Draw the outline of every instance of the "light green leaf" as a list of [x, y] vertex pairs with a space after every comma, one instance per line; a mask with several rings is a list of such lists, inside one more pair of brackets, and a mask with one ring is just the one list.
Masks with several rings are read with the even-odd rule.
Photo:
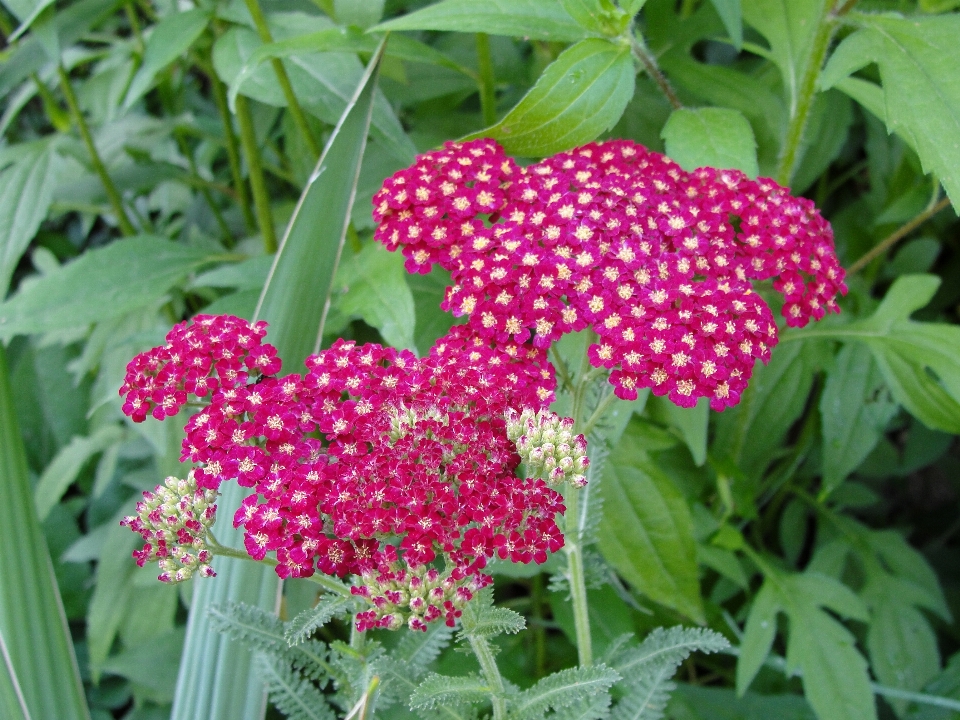
[[603, 500], [603, 520], [599, 528], [599, 545], [605, 559], [629, 582], [654, 601], [675, 609], [697, 621], [702, 621], [703, 613], [698, 580], [693, 525], [686, 500], [667, 475], [658, 468], [643, 451], [632, 450], [636, 434], [643, 431], [635, 420], [627, 428], [618, 445], [609, 457], [600, 490]]
[[461, 619], [462, 627], [462, 635], [467, 637], [488, 638], [503, 634], [515, 634], [524, 629], [526, 625], [524, 617], [518, 613], [508, 608], [494, 607], [492, 593], [489, 589], [480, 593], [478, 598], [466, 606]]
[[409, 699], [410, 707], [415, 710], [429, 710], [444, 706], [454, 706], [484, 701], [491, 691], [488, 685], [477, 676], [455, 677], [443, 676], [432, 672], [416, 689]]
[[[69, 632], [45, 539], [34, 509], [24, 445], [15, 413], [5, 348], [0, 344], [0, 475], [3, 497], [0, 507], [0, 622], [0, 632], [4, 645], [0, 673], [17, 679], [31, 718], [56, 718], [60, 720], [86, 720], [90, 718]], [[0, 708], [5, 708], [6, 698], [0, 702]]]
[[630, 16], [636, 15], [643, 7], [646, 3], [647, 0], [619, 0], [619, 3], [622, 9]]
[[809, 59], [813, 38], [819, 25], [819, 20], [827, 0], [742, 0], [743, 19], [762, 34], [769, 41], [772, 58], [780, 71], [791, 116], [795, 114], [800, 89], [799, 85]]
[[756, 152], [756, 142], [750, 125], [740, 111], [724, 108], [703, 108], [697, 109], [681, 108], [673, 112], [661, 133], [666, 143], [666, 153], [687, 171], [706, 166], [740, 169], [753, 179], [759, 174]]
[[903, 18], [891, 15], [873, 15], [857, 14], [856, 19], [862, 29], [846, 38], [832, 55], [820, 79], [821, 87], [830, 87], [873, 61], [879, 66], [883, 89], [884, 111], [881, 115], [890, 131], [899, 133], [917, 150], [925, 171], [938, 177], [956, 208], [960, 208], [960, 78], [956, 72], [960, 59], [960, 45], [955, 41], [960, 33], [960, 15]]
[[109, 658], [102, 666], [103, 672], [121, 676], [139, 686], [150, 690], [153, 699], [168, 702], [172, 700], [181, 655], [184, 642], [185, 629], [182, 627], [169, 630], [142, 644], [126, 649], [119, 654]]
[[7, 41], [8, 45], [12, 45], [31, 25], [37, 18], [44, 9], [53, 4], [54, 0], [4, 0], [3, 5], [20, 21], [20, 25], [10, 35]]
[[740, 646], [736, 672], [736, 686], [737, 694], [742, 696], [751, 684], [770, 653], [777, 631], [777, 616], [781, 609], [777, 591], [771, 583], [765, 583], [759, 592], [755, 597], [749, 613]]
[[327, 315], [354, 199], [374, 103], [377, 73], [383, 45], [372, 61], [350, 104], [330, 138], [290, 220], [259, 302], [256, 316], [271, 323], [271, 339], [288, 369], [293, 370], [310, 354], [318, 349]]
[[379, 22], [383, 14], [385, 0], [334, 0], [335, 16], [338, 22], [343, 25], [353, 25], [365, 29]]
[[589, 142], [616, 124], [633, 94], [635, 71], [629, 46], [598, 39], [586, 39], [567, 49], [547, 67], [535, 85], [499, 123], [465, 138], [489, 137], [498, 141], [509, 153], [530, 157], [546, 156]]
[[741, 4], [740, 0], [710, 0], [721, 19], [735, 48], [739, 51], [743, 43], [743, 29]]
[[50, 511], [74, 481], [82, 468], [91, 457], [120, 441], [123, 437], [123, 432], [120, 426], [111, 424], [102, 427], [89, 437], [74, 437], [69, 444], [60, 450], [42, 474], [34, 491], [34, 498], [37, 514], [41, 521], [45, 520]]
[[11, 276], [21, 256], [35, 235], [41, 223], [47, 214], [62, 164], [52, 142], [41, 142], [34, 145], [16, 162], [0, 172], [0, 297], [5, 297]]
[[702, 466], [706, 459], [709, 416], [709, 402], [703, 399], [693, 408], [681, 408], [665, 398], [653, 397], [648, 400], [647, 410], [651, 418], [666, 425], [671, 426], [679, 435], [687, 446], [697, 466]]
[[378, 244], [372, 243], [365, 246], [361, 252], [344, 259], [337, 273], [335, 284], [335, 306], [341, 314], [361, 317], [368, 324], [378, 329], [386, 342], [393, 347], [415, 350], [414, 332], [416, 320], [413, 295], [407, 283], [403, 255], [386, 251]]
[[124, 109], [128, 109], [147, 92], [156, 75], [186, 51], [205, 30], [209, 19], [208, 10], [194, 9], [181, 12], [175, 12], [166, 16], [155, 26], [147, 39], [143, 59], [143, 63], [131, 82], [123, 103]]
[[588, 698], [607, 691], [620, 677], [618, 672], [602, 664], [592, 666], [572, 668], [559, 671], [540, 680], [533, 686], [509, 700], [510, 717], [516, 720], [539, 717], [549, 710], [567, 707], [582, 699]]
[[134, 310], [154, 304], [172, 287], [194, 270], [213, 259], [206, 251], [152, 236], [139, 236], [115, 241], [105, 247], [86, 252], [80, 257], [56, 270], [21, 285], [19, 292], [0, 305], [0, 337], [9, 338], [15, 335], [45, 332], [72, 328], [121, 316]]
[[631, 15], [617, 7], [611, 0], [560, 0], [563, 7], [578, 24], [592, 34], [598, 34], [613, 37], [620, 35], [625, 29], [631, 18]]
[[335, 716], [324, 696], [313, 683], [291, 669], [280, 659], [262, 654], [257, 656], [257, 666], [268, 690], [271, 701], [289, 720], [334, 720]]
[[322, 596], [315, 607], [302, 612], [285, 625], [284, 634], [286, 641], [291, 645], [299, 644], [308, 638], [319, 628], [328, 622], [334, 617], [345, 612], [351, 604], [351, 599], [343, 595], [329, 593]]
[[508, 35], [533, 39], [572, 42], [586, 37], [589, 33], [573, 19], [558, 0], [485, 0], [481, 3], [471, 0], [444, 0], [411, 13], [375, 26], [371, 31], [434, 30], [461, 32], [483, 32], [495, 35]]
[[829, 491], [835, 487], [860, 465], [880, 439], [889, 421], [896, 413], [898, 406], [890, 397], [883, 383], [883, 378], [869, 351], [864, 347], [851, 344], [843, 348], [837, 356], [835, 366], [829, 371], [820, 403], [820, 409], [823, 421], [823, 458], [824, 488]]

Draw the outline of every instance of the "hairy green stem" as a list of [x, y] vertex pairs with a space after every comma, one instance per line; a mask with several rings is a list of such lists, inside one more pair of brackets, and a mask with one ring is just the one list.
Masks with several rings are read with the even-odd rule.
[[588, 599], [587, 599], [583, 558], [582, 535], [579, 522], [581, 513], [580, 502], [581, 489], [572, 488], [564, 494], [565, 511], [565, 541], [564, 548], [568, 562], [568, 577], [574, 618], [579, 664], [584, 667], [592, 665], [593, 658]]
[[484, 125], [491, 126], [496, 123], [496, 110], [495, 79], [489, 39], [489, 34], [476, 32], [476, 45], [479, 73], [478, 81], [481, 107]]
[[251, 207], [247, 187], [243, 179], [238, 142], [234, 129], [225, 88], [212, 65], [205, 57], [202, 66], [208, 77], [210, 83], [212, 94], [220, 116], [225, 138], [225, 144], [236, 198], [240, 207], [245, 226], [248, 231], [253, 231], [256, 226], [256, 222]]
[[[320, 156], [321, 148], [310, 127], [305, 114], [293, 90], [289, 77], [281, 60], [277, 58], [272, 58], [271, 63], [293, 119], [315, 159]], [[265, 44], [272, 43], [273, 39], [264, 14], [257, 0], [245, 0], [248, 9], [252, 17], [261, 41]]]
[[671, 84], [659, 67], [655, 58], [638, 35], [630, 32], [629, 36], [632, 54], [641, 64], [670, 103], [674, 109], [679, 109], [683, 106]]
[[832, 11], [833, 0], [822, 0], [823, 6], [813, 40], [812, 47], [803, 72], [797, 98], [792, 102], [791, 114], [775, 175], [776, 182], [788, 187], [798, 161], [799, 151], [817, 89], [817, 81], [837, 25], [835, 17]]
[[68, 75], [61, 63], [57, 68], [61, 86], [72, 118], [77, 126], [86, 147], [90, 155], [93, 166], [102, 183], [122, 233], [127, 236], [131, 236], [137, 233], [124, 208], [121, 196], [109, 175], [96, 147], [91, 133], [79, 105]]
[[257, 221], [263, 241], [264, 249], [267, 254], [272, 254], [277, 251], [278, 244], [273, 222], [270, 200], [261, 163], [252, 119], [247, 98], [242, 95], [238, 95], [236, 101], [237, 118], [240, 129], [242, 147], [247, 162]]
[[612, 390], [600, 401], [592, 414], [580, 429], [579, 432], [586, 436], [593, 430], [599, 420], [604, 416], [606, 412], [617, 398]]
[[506, 720], [506, 705], [504, 697], [505, 687], [493, 653], [486, 638], [478, 635], [469, 635], [469, 641], [472, 649], [479, 662], [484, 677], [491, 691], [491, 697], [493, 712], [493, 720]]

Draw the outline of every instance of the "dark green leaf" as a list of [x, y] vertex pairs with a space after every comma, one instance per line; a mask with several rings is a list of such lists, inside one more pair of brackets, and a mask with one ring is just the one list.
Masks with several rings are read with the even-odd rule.
[[0, 305], [0, 337], [67, 329], [113, 318], [156, 303], [171, 288], [191, 272], [212, 259], [206, 251], [152, 236], [139, 236], [113, 242], [105, 247], [86, 252], [79, 258], [54, 271], [23, 284], [18, 293]]
[[743, 29], [741, 4], [740, 0], [710, 0], [721, 19], [735, 48], [739, 51], [743, 43]]
[[[152, 697], [161, 702], [169, 702], [173, 700], [173, 691], [176, 684], [177, 674], [184, 641], [185, 628], [180, 628], [170, 630], [138, 646], [130, 648], [108, 659], [102, 666], [104, 672], [125, 677], [135, 684], [150, 689]], [[139, 612], [147, 608], [138, 608]]]
[[181, 12], [174, 12], [164, 17], [153, 29], [147, 40], [142, 64], [130, 84], [123, 105], [126, 110], [146, 93], [158, 73], [189, 49], [206, 28], [209, 18], [208, 10], [194, 9]]
[[674, 720], [816, 720], [816, 717], [803, 697], [791, 694], [773, 695], [762, 695], [747, 693], [739, 697], [731, 689], [690, 685], [681, 683], [675, 692], [669, 706], [670, 717]]
[[709, 403], [701, 400], [695, 408], [682, 408], [664, 398], [653, 397], [648, 400], [647, 411], [653, 419], [670, 426], [679, 434], [690, 451], [696, 466], [702, 466], [706, 459], [709, 416]]
[[550, 155], [591, 141], [617, 123], [634, 90], [634, 63], [629, 46], [598, 39], [586, 39], [565, 50], [543, 73], [536, 84], [500, 122], [467, 138], [490, 137], [502, 144], [508, 153], [531, 157]]
[[857, 22], [863, 28], [846, 38], [832, 55], [821, 77], [822, 87], [830, 87], [873, 61], [879, 65], [885, 102], [882, 116], [890, 131], [899, 133], [917, 150], [925, 170], [939, 178], [955, 207], [960, 207], [960, 89], [955, 70], [960, 62], [960, 45], [956, 42], [960, 29], [960, 15], [906, 18], [887, 15], [857, 15]]
[[657, 468], [644, 452], [633, 450], [634, 436], [643, 430], [635, 421], [628, 426], [616, 449], [610, 454], [600, 489], [603, 499], [603, 520], [599, 529], [600, 548], [606, 560], [629, 582], [654, 601], [675, 609], [696, 620], [702, 620], [703, 614], [698, 579], [693, 526], [686, 500], [667, 475]]
[[51, 141], [36, 144], [15, 163], [0, 172], [0, 297], [5, 297], [11, 276], [21, 256], [36, 233], [49, 208], [58, 175], [61, 171], [62, 162]]
[[482, 4], [471, 0], [444, 0], [417, 11], [375, 26], [372, 31], [423, 30], [443, 30], [459, 32], [483, 32], [495, 35], [508, 35], [536, 39], [568, 42], [580, 40], [589, 34], [564, 9], [559, 0], [485, 0]]
[[736, 110], [721, 108], [706, 108], [694, 109], [682, 108], [674, 111], [662, 131], [662, 136], [666, 142], [666, 153], [687, 171], [706, 166], [740, 169], [754, 179], [759, 173], [756, 154], [756, 142], [750, 125], [742, 114]]

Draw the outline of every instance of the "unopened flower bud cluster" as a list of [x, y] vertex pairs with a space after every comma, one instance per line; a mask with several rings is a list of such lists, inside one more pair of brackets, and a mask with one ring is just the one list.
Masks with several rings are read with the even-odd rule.
[[574, 435], [573, 430], [574, 421], [543, 409], [538, 410], [526, 409], [521, 413], [510, 410], [507, 414], [507, 435], [516, 445], [517, 451], [527, 468], [529, 477], [538, 477], [555, 486], [565, 482], [577, 488], [587, 485], [586, 470], [589, 465], [586, 438], [582, 435]]
[[442, 573], [433, 567], [423, 565], [408, 567], [388, 550], [385, 555], [394, 559], [381, 563], [377, 570], [370, 569], [362, 574], [362, 584], [352, 588], [353, 594], [365, 597], [374, 607], [355, 616], [359, 631], [376, 628], [398, 629], [405, 624], [412, 630], [427, 630], [427, 623], [443, 618], [451, 626], [462, 614], [462, 610], [478, 590], [492, 582], [492, 578], [484, 574], [466, 575], [456, 567]]
[[145, 542], [143, 549], [133, 553], [139, 567], [149, 561], [158, 560], [161, 571], [159, 581], [173, 583], [182, 582], [197, 574], [210, 578], [216, 574], [210, 565], [212, 554], [206, 542], [206, 532], [215, 522], [217, 491], [198, 487], [192, 470], [186, 479], [168, 477], [163, 485], [158, 485], [153, 492], [144, 491], [144, 500], [136, 505], [136, 514], [124, 518], [121, 524], [140, 534]]

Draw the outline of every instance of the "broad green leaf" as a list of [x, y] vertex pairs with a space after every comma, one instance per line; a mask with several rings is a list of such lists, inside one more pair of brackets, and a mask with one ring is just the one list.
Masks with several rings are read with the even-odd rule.
[[357, 26], [361, 28], [367, 28], [379, 22], [383, 14], [385, 0], [334, 0], [335, 17], [340, 24]]
[[686, 500], [667, 475], [658, 468], [644, 452], [632, 449], [636, 433], [642, 433], [642, 428], [634, 421], [626, 429], [619, 443], [608, 459], [600, 489], [603, 500], [603, 518], [599, 530], [599, 545], [605, 559], [636, 589], [657, 602], [672, 608], [698, 621], [702, 621], [703, 612], [698, 579], [693, 526]]
[[867, 348], [852, 344], [844, 347], [837, 356], [835, 365], [828, 373], [820, 403], [823, 426], [823, 459], [824, 489], [831, 490], [861, 464], [882, 436], [890, 419], [894, 416], [898, 408], [883, 383], [883, 378]]
[[372, 243], [365, 246], [361, 252], [344, 259], [337, 273], [334, 285], [335, 307], [343, 315], [360, 317], [369, 325], [379, 330], [384, 340], [393, 347], [416, 350], [414, 332], [416, 320], [413, 296], [407, 283], [403, 256], [385, 251], [379, 244]]
[[[917, 597], [911, 597], [912, 586], [907, 581], [884, 574], [870, 580], [862, 593], [871, 607], [871, 622], [867, 632], [866, 645], [874, 675], [882, 685], [912, 691], [919, 691], [940, 672], [940, 657], [936, 636], [929, 623], [917, 607]], [[901, 714], [906, 707], [906, 701], [894, 701], [894, 706]]]
[[138, 686], [149, 690], [154, 701], [171, 702], [184, 641], [184, 627], [172, 629], [137, 646], [129, 648], [107, 660], [102, 667], [103, 672], [118, 675], [126, 678]]
[[110, 424], [102, 427], [89, 437], [74, 437], [72, 441], [58, 453], [40, 477], [34, 492], [37, 515], [41, 521], [45, 520], [50, 511], [74, 481], [82, 468], [90, 458], [120, 441], [123, 436], [123, 430], [117, 425]]
[[572, 42], [579, 40], [590, 34], [573, 19], [558, 0], [485, 0], [481, 3], [471, 0], [444, 0], [411, 13], [375, 26], [372, 31], [431, 30], [462, 32], [483, 32], [495, 35], [508, 35], [533, 39]]
[[852, 103], [843, 93], [832, 90], [815, 95], [801, 142], [799, 146], [796, 165], [790, 185], [795, 195], [807, 190], [828, 168], [841, 152], [846, 144], [853, 117]]
[[589, 142], [616, 124], [633, 94], [635, 71], [629, 46], [598, 39], [586, 39], [565, 50], [543, 73], [535, 85], [500, 122], [467, 138], [489, 137], [498, 141], [509, 153], [530, 157], [546, 156]]
[[123, 108], [128, 109], [147, 92], [157, 74], [186, 51], [205, 30], [209, 19], [208, 10], [194, 9], [181, 12], [175, 12], [166, 16], [155, 26], [147, 39], [143, 59], [143, 63], [132, 80], [123, 103]]
[[[894, 530], [883, 530], [865, 532], [867, 542], [891, 573], [910, 582], [916, 588], [921, 588], [927, 598], [916, 603], [931, 610], [947, 622], [953, 620], [936, 573], [925, 556], [909, 544], [902, 534]], [[846, 519], [848, 523], [855, 524], [852, 520]]]
[[0, 671], [0, 708], [3, 712], [3, 716], [15, 720], [29, 720], [29, 712], [20, 682], [6, 646], [2, 633], [0, 633]]
[[753, 179], [759, 174], [756, 152], [756, 142], [750, 125], [740, 111], [724, 108], [703, 108], [697, 109], [681, 108], [672, 113], [661, 134], [666, 143], [666, 153], [687, 171], [706, 166], [740, 169]]
[[[587, 589], [587, 600], [593, 649], [595, 656], [602, 656], [611, 645], [622, 639], [624, 635], [632, 633], [634, 629], [631, 609], [612, 585], [604, 583], [603, 587]], [[576, 630], [573, 609], [568, 592], [564, 590], [550, 593], [549, 600], [554, 620], [570, 641], [576, 644]]]
[[72, 328], [121, 316], [136, 309], [153, 305], [188, 274], [213, 259], [206, 251], [152, 236], [139, 236], [115, 241], [105, 247], [92, 250], [54, 271], [22, 284], [19, 292], [0, 305], [0, 338]]
[[960, 434], [960, 328], [953, 325], [915, 322], [907, 319], [911, 313], [927, 304], [940, 284], [940, 278], [930, 275], [902, 275], [892, 286], [873, 316], [843, 328], [838, 334], [839, 339], [855, 340], [866, 344], [870, 349], [894, 398], [916, 417], [930, 428]]
[[0, 608], [0, 632], [4, 645], [1, 674], [16, 675], [31, 718], [56, 718], [60, 720], [89, 720], [89, 714], [68, 628], [45, 539], [35, 512], [24, 447], [13, 405], [6, 349], [0, 344], [0, 484], [3, 500], [0, 504]]
[[372, 113], [376, 86], [376, 74], [383, 45], [371, 63], [348, 108], [330, 138], [290, 220], [259, 302], [256, 316], [271, 323], [271, 342], [275, 345], [289, 370], [295, 370], [308, 355], [318, 350], [349, 222]]
[[741, 0], [710, 0], [721, 19], [735, 48], [739, 51], [743, 43], [743, 29]]
[[30, 26], [37, 18], [44, 9], [53, 4], [54, 0], [4, 0], [3, 4], [20, 22], [20, 24], [9, 37], [7, 42], [12, 43], [20, 37]]
[[791, 694], [782, 694], [774, 695], [747, 693], [739, 697], [732, 689], [694, 685], [680, 683], [674, 693], [669, 706], [669, 716], [674, 720], [816, 720], [816, 717], [802, 696]]
[[636, 15], [643, 7], [646, 3], [647, 0], [619, 0], [619, 3], [622, 9], [630, 16]]
[[884, 111], [881, 116], [890, 131], [899, 133], [917, 150], [925, 171], [934, 174], [942, 183], [955, 208], [960, 208], [960, 78], [956, 72], [960, 59], [960, 45], [955, 41], [960, 33], [960, 15], [904, 18], [890, 15], [858, 15], [856, 20], [861, 29], [845, 39], [832, 55], [821, 77], [821, 87], [829, 88], [871, 62], [879, 66], [883, 89]]
[[19, 161], [0, 172], [0, 297], [5, 297], [11, 276], [21, 256], [35, 235], [41, 223], [47, 214], [62, 164], [52, 142], [36, 143]]
[[631, 18], [631, 15], [617, 7], [611, 0], [561, 0], [562, 6], [578, 24], [592, 34], [598, 34], [613, 37], [620, 35], [625, 29]]
[[743, 19], [762, 34], [769, 42], [771, 55], [780, 72], [791, 117], [795, 114], [798, 100], [801, 79], [809, 59], [813, 38], [819, 26], [820, 17], [829, 6], [828, 0], [742, 0]]
[[770, 653], [777, 631], [777, 615], [781, 608], [776, 590], [771, 583], [765, 583], [754, 599], [747, 620], [740, 646], [736, 672], [736, 686], [737, 694], [742, 696], [751, 684]]
[[707, 448], [707, 438], [709, 418], [709, 403], [705, 401], [698, 402], [697, 406], [693, 408], [682, 408], [664, 398], [654, 397], [649, 399], [646, 406], [651, 418], [671, 427], [680, 435], [687, 446], [697, 466], [702, 466], [706, 460]]

